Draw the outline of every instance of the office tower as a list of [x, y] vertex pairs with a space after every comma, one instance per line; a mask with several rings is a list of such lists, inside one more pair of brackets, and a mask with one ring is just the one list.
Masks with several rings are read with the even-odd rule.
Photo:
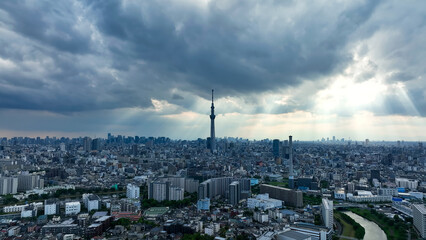
[[140, 190], [139, 186], [132, 184], [129, 183], [127, 186], [126, 197], [128, 198], [135, 199], [139, 199], [140, 195]]
[[40, 189], [44, 187], [44, 180], [39, 177], [41, 176], [25, 173], [17, 176], [18, 180], [18, 186], [17, 190], [20, 191], [24, 191], [31, 190], [35, 188], [40, 188]]
[[0, 177], [0, 195], [12, 194], [16, 194], [17, 193], [18, 185], [18, 178], [14, 177]]
[[289, 186], [292, 190], [295, 186], [294, 181], [293, 164], [293, 149], [292, 136], [289, 136], [289, 144], [288, 148], [289, 154]]
[[85, 137], [83, 141], [83, 150], [87, 152], [90, 151], [91, 151], [91, 144], [92, 142], [90, 137]]
[[133, 155], [135, 156], [138, 155], [138, 145], [134, 144], [133, 146], [132, 144], [132, 152], [131, 150], [132, 154]]
[[272, 146], [273, 154], [274, 157], [277, 158], [280, 156], [280, 143], [279, 139], [274, 139], [273, 142]]
[[414, 204], [412, 205], [413, 215], [413, 224], [414, 226], [420, 234], [422, 238], [426, 238], [426, 209], [424, 205], [422, 204]]
[[289, 145], [288, 140], [284, 140], [283, 147], [283, 157], [288, 160], [289, 158]]
[[229, 196], [230, 202], [230, 204], [235, 206], [236, 204], [237, 206], [240, 200], [241, 194], [241, 190], [240, 183], [237, 181], [233, 181], [229, 186], [229, 190], [230, 198]]
[[329, 228], [333, 228], [333, 202], [325, 198], [322, 199], [321, 211], [323, 222], [325, 226]]
[[211, 125], [210, 142], [210, 147], [211, 152], [215, 152], [216, 150], [215, 133], [215, 126], [214, 122], [215, 118], [214, 111], [214, 99], [213, 97], [214, 91], [212, 88], [212, 96], [211, 113], [210, 117], [211, 121]]
[[92, 144], [91, 149], [94, 150], [98, 150], [96, 151], [100, 150], [100, 139], [98, 138], [96, 138], [92, 140]]

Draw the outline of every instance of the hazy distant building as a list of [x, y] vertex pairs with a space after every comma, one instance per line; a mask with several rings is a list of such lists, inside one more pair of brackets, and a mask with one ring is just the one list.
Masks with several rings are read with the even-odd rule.
[[273, 155], [276, 159], [277, 158], [280, 156], [280, 143], [279, 139], [274, 139], [272, 143], [272, 149]]
[[91, 145], [91, 150], [94, 150], [99, 151], [101, 149], [101, 145], [100, 140], [99, 138], [94, 138], [96, 139], [93, 139], [91, 144], [92, 146]]
[[12, 194], [16, 194], [17, 193], [18, 185], [18, 178], [14, 177], [0, 177], [0, 195]]
[[132, 144], [132, 149], [131, 154], [135, 156], [138, 155], [138, 145], [134, 144], [133, 146]]
[[92, 141], [90, 137], [85, 137], [83, 140], [83, 150], [87, 152], [93, 150], [91, 149], [92, 145]]
[[261, 184], [260, 187], [260, 192], [261, 194], [268, 193], [270, 198], [278, 199], [285, 202], [284, 203], [285, 205], [295, 207], [303, 207], [303, 194], [301, 191], [275, 186], [265, 184]]
[[412, 205], [413, 215], [413, 224], [414, 226], [420, 234], [422, 238], [426, 238], [426, 210], [425, 205], [421, 204], [414, 204]]

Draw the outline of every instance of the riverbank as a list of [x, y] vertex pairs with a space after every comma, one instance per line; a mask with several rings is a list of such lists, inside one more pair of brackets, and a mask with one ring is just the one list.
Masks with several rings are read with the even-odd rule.
[[407, 240], [407, 230], [410, 228], [407, 224], [398, 218], [392, 219], [389, 218], [385, 215], [376, 211], [377, 210], [371, 209], [349, 208], [351, 212], [363, 217], [366, 219], [375, 223], [383, 230], [389, 240]]
[[[343, 229], [341, 235], [346, 237], [362, 239], [364, 237], [365, 233], [365, 229], [348, 216], [345, 214], [341, 212], [335, 211], [334, 213], [334, 217], [335, 217], [338, 223], [340, 223]], [[339, 238], [342, 239], [344, 238]]]

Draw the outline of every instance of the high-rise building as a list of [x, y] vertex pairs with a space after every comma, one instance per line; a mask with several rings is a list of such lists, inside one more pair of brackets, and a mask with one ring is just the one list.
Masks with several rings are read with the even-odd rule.
[[236, 204], [237, 206], [241, 198], [241, 190], [240, 183], [237, 181], [233, 181], [229, 186], [229, 196], [230, 204], [235, 206]]
[[92, 143], [91, 150], [98, 150], [96, 151], [100, 150], [100, 139], [98, 138], [96, 138], [92, 140]]
[[176, 201], [183, 200], [184, 198], [184, 189], [179, 187], [170, 187], [169, 192], [168, 200], [172, 201]]
[[138, 199], [140, 196], [140, 190], [139, 186], [132, 184], [129, 183], [127, 186], [126, 197], [132, 199]]
[[288, 140], [284, 140], [283, 147], [283, 155], [284, 159], [287, 159], [288, 161], [289, 157], [289, 147]]
[[83, 141], [83, 150], [87, 152], [91, 151], [92, 149], [91, 150], [92, 145], [92, 141], [90, 137], [85, 137]]
[[18, 191], [24, 191], [31, 190], [37, 188], [43, 188], [44, 186], [44, 179], [41, 179], [39, 175], [35, 175], [26, 173], [22, 174], [17, 176], [18, 180]]
[[292, 190], [295, 186], [294, 179], [293, 162], [293, 149], [292, 136], [289, 136], [289, 143], [288, 147], [289, 155], [289, 186]]
[[322, 199], [321, 211], [323, 222], [325, 226], [329, 228], [333, 228], [333, 202], [325, 198]]
[[214, 99], [213, 97], [214, 91], [212, 88], [212, 95], [211, 112], [210, 118], [211, 120], [211, 124], [210, 141], [210, 148], [211, 152], [215, 152], [216, 150], [215, 132], [215, 126], [214, 122], [215, 118], [214, 111]]
[[148, 198], [150, 199], [154, 199], [158, 201], [162, 201], [167, 200], [169, 191], [170, 183], [168, 182], [149, 182], [148, 185]]
[[0, 177], [0, 195], [12, 194], [16, 194], [17, 193], [18, 185], [18, 178], [14, 177]]
[[64, 143], [60, 143], [60, 151], [65, 152], [66, 151], [66, 147]]
[[418, 185], [418, 181], [417, 180], [413, 180], [405, 178], [395, 178], [395, 180], [397, 187], [401, 187], [406, 188], [413, 190], [417, 189]]
[[422, 238], [426, 238], [426, 210], [425, 205], [421, 204], [414, 204], [412, 205], [413, 215], [413, 224], [414, 226], [420, 234]]
[[277, 158], [280, 156], [280, 143], [279, 139], [274, 139], [273, 142], [272, 146], [273, 154], [274, 157]]
[[132, 144], [132, 155], [136, 156], [137, 154], [138, 156], [138, 145], [134, 144], [133, 146]]

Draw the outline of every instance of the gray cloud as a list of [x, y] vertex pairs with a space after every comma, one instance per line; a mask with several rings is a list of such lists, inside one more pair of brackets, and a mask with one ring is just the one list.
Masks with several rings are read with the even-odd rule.
[[[0, 58], [11, 63], [11, 67], [0, 65], [0, 108], [34, 109], [65, 113], [126, 108], [152, 108], [151, 99], [166, 100], [185, 109], [195, 111], [194, 101], [197, 95], [209, 100], [210, 89], [215, 88], [219, 98], [229, 96], [242, 98], [245, 103], [255, 105], [251, 108], [254, 113], [264, 112], [265, 108], [256, 103], [258, 95], [293, 91], [291, 103], [273, 109], [272, 113], [283, 113], [298, 110], [309, 110], [315, 102], [312, 98], [317, 91], [327, 86], [327, 78], [339, 73], [353, 62], [352, 53], [354, 45], [366, 41], [368, 46], [358, 53], [373, 56], [372, 68], [359, 76], [360, 81], [372, 78], [378, 72], [390, 73], [387, 82], [403, 81], [410, 85], [411, 80], [425, 75], [420, 63], [425, 51], [414, 52], [421, 47], [420, 40], [426, 31], [419, 28], [424, 22], [422, 6], [403, 6], [398, 2], [363, 1], [340, 4], [332, 2], [272, 1], [237, 1], [219, 0], [210, 2], [203, 7], [201, 2], [178, 1], [61, 1], [57, 2], [45, 1], [0, 1], [0, 16]], [[394, 109], [399, 105], [386, 100], [386, 113], [410, 114]], [[408, 87], [410, 96], [424, 98], [423, 92]], [[296, 89], [307, 82], [312, 82], [309, 88]], [[419, 109], [426, 104], [424, 100], [415, 103]], [[174, 93], [175, 88], [185, 93]], [[420, 110], [420, 114], [425, 114], [425, 110]]]

